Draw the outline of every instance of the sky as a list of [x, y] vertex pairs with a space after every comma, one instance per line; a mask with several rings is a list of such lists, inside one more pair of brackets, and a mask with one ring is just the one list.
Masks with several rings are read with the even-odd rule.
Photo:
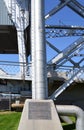
[[[66, 6], [58, 12], [47, 20], [46, 19], [45, 24], [50, 25], [73, 25], [84, 26], [84, 19], [74, 12], [69, 8]], [[79, 38], [80, 37], [68, 37], [64, 38], [64, 37], [62, 38], [53, 38], [49, 39], [51, 38], [46, 39], [50, 42], [55, 46], [62, 51], [65, 48]], [[60, 0], [45, 0], [45, 14], [46, 14], [58, 4]], [[20, 61], [19, 60], [17, 53], [16, 55], [0, 55], [0, 60], [12, 61], [16, 62]], [[51, 59], [53, 56], [57, 55], [57, 53], [51, 49], [51, 48], [47, 46], [46, 48], [47, 52], [47, 61]], [[83, 6], [84, 4], [84, 0], [78, 0], [78, 2], [80, 2]]]

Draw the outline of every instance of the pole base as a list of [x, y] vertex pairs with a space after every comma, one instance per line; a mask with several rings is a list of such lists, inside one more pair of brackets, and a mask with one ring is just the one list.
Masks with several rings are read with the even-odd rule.
[[56, 111], [56, 109], [52, 100], [39, 100], [27, 99], [25, 102], [21, 118], [19, 125], [18, 130], [52, 130], [50, 129], [55, 130], [63, 130], [59, 119], [58, 115]]

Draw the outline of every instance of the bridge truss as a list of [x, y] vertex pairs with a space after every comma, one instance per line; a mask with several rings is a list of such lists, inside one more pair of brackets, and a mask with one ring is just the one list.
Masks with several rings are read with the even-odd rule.
[[[45, 16], [45, 22], [46, 20], [48, 24], [45, 25], [46, 40], [47, 46], [49, 46], [55, 52], [52, 57], [51, 56], [48, 62], [49, 67], [53, 68], [52, 69], [52, 70], [62, 72], [62, 71], [65, 72], [68, 77], [68, 80], [53, 93], [51, 97], [52, 98], [54, 99], [62, 93], [75, 79], [80, 81], [84, 81], [84, 74], [83, 76], [84, 68], [84, 25], [80, 26], [80, 24], [76, 22], [75, 24], [66, 24], [65, 26], [63, 19], [59, 20], [59, 24], [55, 24], [54, 24], [53, 20], [55, 20], [56, 23], [57, 17], [59, 18], [59, 16], [62, 12], [65, 9], [67, 12], [68, 16], [67, 17], [67, 21], [70, 16], [68, 13], [71, 10], [68, 10], [68, 8], [71, 9], [72, 13], [72, 17], [73, 17], [73, 13], [74, 12], [76, 13], [74, 15], [78, 15], [79, 19], [81, 17], [82, 21], [84, 17], [84, 3], [80, 2], [82, 1], [72, 0], [58, 0], [56, 4]], [[72, 43], [68, 44], [68, 41], [67, 43], [67, 47], [61, 49], [64, 44], [65, 44], [64, 41], [66, 41], [64, 38], [66, 39], [70, 38], [71, 40], [73, 37]], [[52, 21], [49, 25], [49, 20]], [[58, 39], [63, 39], [63, 42], [62, 40], [57, 41], [59, 40]], [[58, 45], [61, 41], [61, 43], [58, 47]], [[73, 21], [73, 18], [72, 19], [71, 17], [71, 21]], [[74, 37], [76, 38], [74, 41]], [[51, 55], [51, 53], [48, 54]], [[66, 9], [67, 7], [67, 11]], [[64, 16], [64, 13], [63, 14]]]
[[[49, 73], [53, 75], [55, 72], [58, 73], [63, 72], [63, 74], [66, 74], [67, 83], [62, 86], [61, 87], [59, 91], [60, 91], [58, 95], [74, 81], [74, 79], [84, 82], [84, 73], [83, 75], [84, 67], [84, 21], [84, 8], [83, 1], [81, 0], [64, 0], [50, 1], [51, 5], [51, 7], [48, 7], [48, 2], [45, 0], [45, 34], [46, 40], [47, 60], [47, 68]], [[23, 76], [25, 74], [24, 79], [28, 76], [30, 81], [31, 73], [31, 60], [30, 63], [27, 64], [26, 57], [25, 58], [26, 52], [25, 54], [24, 37], [24, 30], [30, 23], [29, 24], [30, 19], [29, 17], [31, 12], [30, 8], [28, 8], [26, 4], [27, 0], [25, 0], [25, 2], [22, 1], [24, 0], [4, 0], [6, 7], [7, 5], [8, 11], [8, 15], [16, 27], [18, 36], [19, 56], [20, 54], [21, 69], [22, 73], [24, 73]], [[54, 94], [53, 96], [52, 94], [53, 99], [57, 97], [57, 95], [54, 95], [58, 93], [58, 92], [57, 90]], [[74, 19], [77, 19], [77, 21], [76, 22], [75, 24]], [[8, 65], [4, 63], [4, 67], [6, 65]], [[32, 2], [29, 0], [28, 3]], [[66, 13], [67, 14], [69, 15], [67, 17]], [[13, 67], [15, 65], [13, 64], [12, 64]], [[26, 66], [25, 69], [24, 68], [25, 65]], [[12, 66], [11, 65], [7, 64], [10, 66]], [[29, 10], [28, 11], [28, 12], [25, 11]], [[62, 16], [63, 13], [64, 16]], [[79, 22], [78, 19], [79, 19], [80, 19]], [[67, 20], [68, 22], [68, 23], [66, 22]], [[2, 69], [1, 72], [3, 72]], [[25, 71], [27, 72], [25, 73], [24, 71]], [[23, 65], [22, 63], [23, 61]]]

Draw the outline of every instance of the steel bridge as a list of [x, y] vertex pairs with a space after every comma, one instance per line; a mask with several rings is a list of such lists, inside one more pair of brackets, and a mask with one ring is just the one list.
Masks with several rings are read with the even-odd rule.
[[[53, 23], [50, 21], [54, 21], [55, 17], [57, 19], [56, 15], [58, 15], [58, 13], [62, 13], [62, 9], [69, 8], [72, 12], [73, 13], [82, 20], [84, 21], [84, 6], [81, 2], [81, 0], [80, 1], [76, 0], [57, 0], [54, 5], [54, 2], [52, 2], [52, 8], [48, 8], [48, 5], [46, 1], [45, 4], [45, 17], [44, 15], [45, 23], [45, 32], [46, 42], [45, 42], [47, 50], [47, 72], [47, 77], [50, 78], [56, 77], [57, 79], [60, 78], [66, 81], [63, 85], [58, 88], [50, 97], [54, 99], [64, 91], [71, 84], [75, 81], [80, 82], [84, 82], [84, 73], [83, 75], [84, 69], [84, 25], [80, 25], [77, 21], [75, 25], [69, 24], [65, 24], [61, 22], [58, 24]], [[24, 82], [27, 81], [31, 81], [32, 79], [32, 71], [31, 48], [31, 36], [30, 32], [31, 28], [31, 1], [29, 0], [0, 0], [0, 9], [1, 13], [0, 22], [0, 42], [1, 40], [0, 49], [0, 54], [17, 54], [19, 58], [18, 62], [12, 61], [7, 61], [1, 60], [0, 63], [0, 79], [3, 80], [20, 80]], [[59, 48], [55, 43], [58, 38], [71, 38], [72, 43], [67, 43], [66, 47], [64, 44], [66, 43], [61, 44], [61, 46], [65, 46], [62, 50], [60, 46]]]

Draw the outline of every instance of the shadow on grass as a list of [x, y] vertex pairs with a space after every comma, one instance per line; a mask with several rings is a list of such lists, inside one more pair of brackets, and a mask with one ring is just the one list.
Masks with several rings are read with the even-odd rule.
[[63, 130], [76, 130], [75, 127], [75, 123], [71, 124], [65, 125], [63, 125]]

